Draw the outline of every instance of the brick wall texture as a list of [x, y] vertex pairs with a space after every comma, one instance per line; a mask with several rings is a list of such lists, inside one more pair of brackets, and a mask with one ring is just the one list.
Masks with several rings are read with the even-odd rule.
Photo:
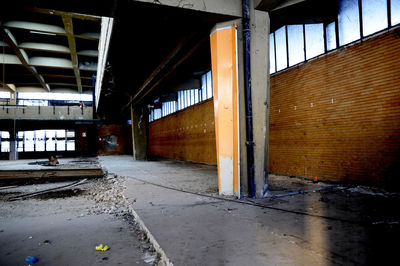
[[400, 27], [358, 43], [354, 44], [282, 72], [271, 75], [270, 133], [269, 148], [269, 172], [311, 178], [316, 176], [322, 180], [354, 183], [399, 189], [400, 171]]

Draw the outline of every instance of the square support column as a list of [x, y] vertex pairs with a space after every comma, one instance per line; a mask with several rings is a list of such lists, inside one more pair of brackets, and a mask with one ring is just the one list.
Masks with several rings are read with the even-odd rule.
[[133, 150], [133, 156], [134, 160], [147, 160], [148, 136], [148, 111], [147, 106], [140, 105], [136, 105], [132, 108], [131, 106], [131, 118]]
[[[246, 141], [246, 122], [244, 88], [244, 72], [243, 63], [244, 59], [243, 48], [243, 36], [241, 19], [233, 21], [217, 24], [210, 35], [211, 47], [215, 118], [219, 183], [220, 194], [247, 195], [248, 187]], [[270, 23], [268, 13], [256, 10], [251, 6], [250, 16], [251, 20], [251, 41], [250, 45], [252, 97], [253, 121], [254, 161], [256, 193], [256, 197], [263, 197], [267, 191], [269, 126], [269, 104], [270, 98], [269, 89], [269, 37]], [[234, 25], [238, 26], [234, 32]]]
[[12, 124], [9, 131], [10, 137], [10, 142], [9, 140], [10, 145], [9, 154], [9, 160], [18, 160], [18, 147], [17, 128], [17, 122], [15, 119], [12, 123]]
[[219, 193], [223, 195], [234, 195], [240, 198], [240, 179], [239, 175], [240, 159], [239, 153], [238, 110], [239, 112], [238, 99], [237, 40], [237, 31], [235, 22], [230, 22], [226, 23], [221, 23], [216, 25], [210, 35], [213, 85], [214, 95], [214, 106], [217, 153]]
[[250, 16], [251, 20], [251, 41], [250, 45], [251, 53], [251, 70], [253, 121], [253, 137], [255, 145], [254, 148], [255, 173], [256, 197], [263, 197], [267, 191], [268, 165], [269, 122], [270, 87], [269, 66], [269, 44], [270, 22], [268, 13], [263, 11], [256, 10], [251, 6]]

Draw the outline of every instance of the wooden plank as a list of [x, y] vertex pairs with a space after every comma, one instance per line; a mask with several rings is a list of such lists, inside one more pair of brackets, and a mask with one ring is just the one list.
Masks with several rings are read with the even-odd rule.
[[105, 174], [101, 168], [86, 168], [84, 169], [53, 169], [45, 170], [41, 169], [19, 170], [0, 170], [0, 180], [18, 179], [47, 178], [71, 178], [75, 177], [77, 178], [86, 177], [90, 177], [94, 178], [97, 177], [101, 177]]

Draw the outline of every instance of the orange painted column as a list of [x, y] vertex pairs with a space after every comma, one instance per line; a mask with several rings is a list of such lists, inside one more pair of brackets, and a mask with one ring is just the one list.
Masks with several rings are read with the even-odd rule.
[[237, 45], [237, 34], [236, 25], [232, 25], [227, 27], [216, 27], [210, 35], [211, 53], [213, 86], [214, 94], [214, 106], [217, 153], [219, 193], [225, 195], [231, 195], [240, 196], [239, 158], [238, 113], [238, 100]]

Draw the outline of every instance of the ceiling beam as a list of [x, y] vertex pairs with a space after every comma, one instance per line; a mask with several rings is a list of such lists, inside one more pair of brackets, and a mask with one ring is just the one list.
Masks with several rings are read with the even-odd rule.
[[0, 80], [0, 85], [4, 88], [9, 90], [13, 92], [17, 92], [15, 91], [17, 90], [7, 84]]
[[28, 63], [29, 58], [25, 57], [22, 50], [19, 48], [15, 40], [9, 32], [9, 31], [0, 26], [0, 35], [2, 35], [9, 46], [14, 52], [17, 56], [21, 62], [24, 67], [30, 72], [32, 73], [34, 77], [38, 80], [41, 85], [45, 90], [50, 91], [50, 87], [46, 84], [43, 78], [37, 71], [34, 67], [29, 65], [29, 61]]
[[88, 20], [100, 22], [101, 21], [101, 17], [97, 16], [83, 14], [67, 12], [56, 10], [47, 9], [37, 8], [26, 8], [27, 11], [44, 14], [53, 15], [63, 16], [66, 15], [70, 16], [73, 18], [84, 20]]
[[[47, 84], [54, 86], [61, 86], [76, 87], [77, 85], [76, 83], [58, 82], [50, 82]], [[36, 83], [24, 82], [16, 82], [15, 85], [22, 86], [33, 86], [37, 85]], [[93, 87], [91, 86], [93, 85], [82, 85], [82, 87], [89, 88]], [[54, 89], [56, 88], [52, 87], [54, 91]], [[9, 89], [13, 90], [12, 88]]]
[[[60, 36], [67, 36], [67, 34], [57, 29], [57, 26], [37, 23], [24, 21], [11, 21], [3, 24], [4, 29], [5, 28], [12, 29], [16, 29], [29, 32], [33, 34], [55, 35]], [[86, 35], [79, 34], [73, 35], [73, 37], [81, 39], [89, 40], [94, 41], [99, 41], [99, 37], [85, 33]]]
[[307, 0], [255, 0], [254, 3], [257, 10], [260, 10], [269, 12], [274, 10], [279, 9], [292, 5], [297, 4], [301, 2], [305, 2]]
[[[53, 78], [68, 79], [75, 79], [75, 76], [69, 75], [53, 74], [42, 74], [42, 76], [47, 77]], [[92, 80], [92, 77], [89, 77], [81, 76], [81, 79]], [[25, 74], [25, 76], [29, 76], [31, 74]]]
[[75, 40], [73, 32], [73, 27], [72, 16], [67, 14], [62, 14], [62, 18], [64, 25], [65, 30], [67, 35], [69, 47], [71, 53], [71, 57], [73, 69], [75, 74], [77, 84], [79, 93], [83, 92], [82, 91], [82, 86], [81, 82], [79, 66], [77, 53], [76, 48]]

